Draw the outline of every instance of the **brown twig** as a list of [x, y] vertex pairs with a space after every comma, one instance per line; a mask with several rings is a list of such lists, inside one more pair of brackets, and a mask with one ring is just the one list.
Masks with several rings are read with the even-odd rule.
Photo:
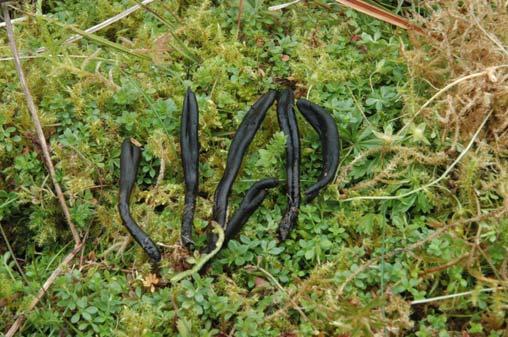
[[243, 13], [244, 1], [245, 0], [239, 0], [239, 4], [237, 20], [237, 24], [238, 36], [240, 36], [241, 24], [241, 18]]
[[[81, 254], [80, 253], [79, 268], [81, 269], [84, 263], [84, 259], [85, 245], [82, 245]], [[83, 238], [82, 242], [86, 242], [89, 234], [89, 229], [88, 229], [83, 237]]]
[[468, 296], [475, 294], [478, 294], [484, 292], [494, 292], [498, 290], [502, 290], [505, 288], [501, 287], [496, 287], [494, 288], [485, 288], [477, 290], [469, 291], [458, 293], [440, 296], [419, 300], [412, 301], [411, 304], [412, 305], [424, 304], [439, 301], [451, 299], [459, 297]]
[[450, 261], [445, 264], [433, 267], [432, 267], [421, 272], [419, 274], [420, 277], [428, 277], [434, 273], [437, 272], [448, 269], [453, 266], [459, 263], [463, 260], [470, 255], [470, 253], [466, 253]]
[[56, 194], [62, 209], [67, 223], [70, 229], [75, 242], [75, 246], [79, 246], [81, 242], [77, 229], [73, 223], [61, 188], [57, 180], [55, 171], [46, 140], [38, 115], [37, 110], [24, 75], [23, 69], [22, 69], [14, 35], [12, 24], [7, 4], [2, 4], [8, 39], [10, 48], [14, 58], [14, 62], [21, 86], [23, 90], [27, 105], [30, 112], [32, 120], [36, 129], [38, 139], [42, 149], [44, 160], [52, 180]]
[[[65, 267], [69, 264], [80, 251], [82, 247], [82, 243], [78, 243], [74, 248], [71, 253], [66, 256], [45, 282], [35, 297], [31, 302], [25, 311], [26, 312], [32, 311], [39, 302], [56, 279], [63, 272]], [[5, 335], [5, 337], [13, 337], [23, 324], [26, 318], [25, 314], [21, 313], [17, 318]]]

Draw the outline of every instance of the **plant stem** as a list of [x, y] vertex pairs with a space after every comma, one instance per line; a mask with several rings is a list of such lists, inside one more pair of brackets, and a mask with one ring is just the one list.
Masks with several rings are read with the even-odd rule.
[[459, 297], [471, 295], [475, 293], [488, 292], [492, 292], [498, 290], [505, 289], [501, 287], [496, 287], [498, 288], [487, 288], [481, 289], [477, 291], [469, 291], [458, 293], [440, 296], [420, 300], [416, 300], [411, 302], [411, 305], [423, 304], [432, 302], [437, 301], [445, 300]]
[[244, 0], [239, 0], [239, 5], [237, 19], [237, 31], [238, 36], [240, 36], [241, 26], [241, 19], [243, 12], [244, 4]]
[[215, 246], [214, 250], [209, 253], [205, 255], [197, 262], [193, 268], [177, 274], [170, 279], [170, 283], [174, 284], [187, 277], [199, 272], [208, 261], [219, 252], [223, 245], [225, 236], [224, 231], [221, 226], [217, 223], [213, 221], [214, 232], [218, 235], [218, 239]]
[[36, 107], [26, 81], [23, 70], [20, 63], [19, 54], [17, 50], [13, 29], [7, 4], [2, 4], [4, 17], [8, 38], [10, 48], [14, 58], [14, 62], [21, 86], [23, 90], [27, 105], [30, 112], [32, 120], [34, 124], [39, 142], [42, 149], [44, 159], [53, 183], [55, 191], [64, 214], [65, 218], [73, 237], [76, 246], [80, 245], [81, 241], [77, 230], [72, 220], [61, 188], [57, 180], [56, 173], [51, 158], [46, 140], [38, 115]]

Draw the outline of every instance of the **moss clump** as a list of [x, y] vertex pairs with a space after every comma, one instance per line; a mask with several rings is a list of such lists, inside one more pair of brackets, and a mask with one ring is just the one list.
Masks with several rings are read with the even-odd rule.
[[[478, 291], [506, 284], [508, 225], [506, 218], [507, 169], [506, 156], [506, 68], [492, 68], [508, 63], [500, 45], [507, 41], [500, 8], [471, 1], [433, 3], [434, 8], [412, 6], [427, 16], [418, 18], [434, 38], [415, 37], [335, 4], [301, 3], [279, 12], [266, 11], [275, 1], [245, 0], [238, 30], [238, 1], [190, 1], [154, 2], [149, 6], [157, 15], [143, 9], [95, 34], [117, 44], [113, 47], [91, 37], [72, 44], [61, 43], [72, 34], [68, 24], [84, 29], [133, 6], [134, 2], [45, 1], [40, 15], [16, 25], [17, 44], [24, 56], [43, 46], [46, 51], [22, 62], [73, 218], [81, 233], [89, 236], [81, 259], [58, 279], [35, 311], [29, 314], [23, 336], [73, 335], [176, 336], [328, 336], [405, 335], [422, 336], [463, 334], [501, 336], [505, 327], [506, 291], [482, 292]], [[250, 105], [261, 93], [288, 85], [296, 89], [297, 97], [306, 97], [332, 111], [343, 138], [342, 162], [338, 178], [315, 202], [302, 206], [299, 225], [282, 245], [275, 241], [277, 226], [287, 203], [282, 189], [270, 194], [239, 237], [216, 257], [208, 274], [169, 287], [168, 280], [194, 260], [178, 247], [180, 219], [183, 205], [183, 177], [177, 144], [181, 106], [186, 86], [195, 90], [200, 108], [201, 178], [195, 225], [197, 246], [203, 246], [215, 189], [222, 174], [231, 137]], [[29, 282], [24, 284], [5, 245], [1, 245], [0, 284], [10, 284], [0, 290], [0, 329], [4, 331], [32, 297], [57, 264], [71, 239], [52, 191], [12, 62], [0, 61], [0, 222]], [[144, 149], [131, 207], [133, 215], [164, 251], [165, 258], [156, 276], [141, 249], [132, 243], [117, 214], [120, 143], [127, 136], [141, 142]], [[272, 109], [254, 140], [232, 193], [231, 206], [235, 208], [252, 181], [269, 176], [284, 178], [284, 141]], [[310, 186], [320, 172], [319, 138], [300, 116], [303, 188]], [[463, 149], [488, 113], [492, 113], [486, 128], [457, 166], [436, 184], [415, 193], [406, 194], [440, 177]], [[481, 70], [486, 73], [451, 88], [420, 112], [421, 104], [452, 80]], [[472, 295], [424, 305], [411, 305], [410, 301], [473, 290]], [[3, 30], [0, 34], [0, 57], [10, 56]], [[36, 13], [29, 5], [23, 10]]]

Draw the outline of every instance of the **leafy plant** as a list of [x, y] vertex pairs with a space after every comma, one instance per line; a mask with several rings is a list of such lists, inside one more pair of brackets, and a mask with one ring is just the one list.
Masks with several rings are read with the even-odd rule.
[[[507, 62], [504, 53], [491, 41], [504, 36], [506, 15], [489, 4], [467, 1], [440, 2], [440, 12], [402, 1], [383, 1], [387, 8], [402, 15], [411, 8], [424, 16], [415, 16], [444, 40], [416, 37], [335, 3], [300, 2], [280, 11], [267, 11], [277, 0], [244, 0], [242, 12], [237, 1], [156, 1], [96, 33], [84, 35], [81, 31], [121, 12], [135, 2], [51, 0], [22, 10], [39, 14], [15, 25], [19, 51], [31, 59], [22, 61], [73, 221], [87, 240], [85, 246], [32, 312], [24, 311], [69, 248], [70, 236], [64, 229], [63, 216], [52, 189], [12, 63], [0, 61], [0, 221], [15, 256], [0, 239], [0, 331], [5, 331], [21, 311], [28, 315], [20, 336], [87, 336], [358, 336], [391, 334], [413, 336], [503, 336], [505, 325], [506, 290], [482, 291], [503, 284], [508, 242], [508, 222], [505, 211], [507, 167], [502, 125], [506, 81], [503, 68], [490, 68]], [[292, 86], [297, 98], [304, 97], [328, 109], [337, 124], [342, 144], [339, 172], [336, 178], [314, 202], [301, 205], [298, 224], [283, 244], [275, 241], [277, 226], [287, 205], [284, 183], [267, 197], [239, 235], [216, 256], [207, 273], [170, 285], [170, 278], [200, 258], [179, 249], [179, 230], [184, 192], [178, 140], [181, 106], [187, 86], [195, 90], [200, 110], [200, 187], [194, 223], [197, 249], [202, 249], [212, 210], [213, 196], [224, 167], [231, 138], [252, 102], [265, 91]], [[248, 152], [231, 195], [230, 216], [253, 181], [272, 176], [284, 182], [285, 137], [278, 127], [275, 109], [270, 109]], [[164, 255], [158, 270], [154, 270], [139, 247], [130, 244], [117, 212], [120, 146], [124, 138], [133, 138], [144, 147], [130, 209], [141, 227], [153, 237]], [[302, 189], [308, 188], [322, 174], [319, 137], [297, 111], [300, 132]], [[411, 192], [441, 176], [467, 145], [487, 110], [492, 112], [486, 127], [457, 165], [443, 179], [416, 193]], [[479, 52], [488, 71], [449, 88], [420, 111], [421, 106], [440, 89], [480, 67]], [[85, 37], [78, 43], [61, 43], [77, 31]], [[429, 305], [411, 305], [412, 300], [431, 299]], [[457, 293], [467, 293], [449, 300], [434, 299]], [[20, 274], [14, 262], [19, 262], [27, 280]], [[45, 46], [42, 55], [32, 51]]]

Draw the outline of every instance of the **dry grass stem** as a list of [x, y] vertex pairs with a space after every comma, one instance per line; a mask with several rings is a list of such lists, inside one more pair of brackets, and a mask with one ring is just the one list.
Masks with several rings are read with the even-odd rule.
[[459, 297], [468, 296], [472, 295], [476, 293], [487, 292], [493, 292], [498, 290], [502, 290], [504, 288], [499, 287], [497, 288], [486, 288], [478, 290], [470, 291], [440, 296], [419, 300], [412, 301], [411, 304], [412, 305], [424, 304], [433, 302], [437, 301], [441, 301], [455, 298]]
[[3, 11], [10, 48], [14, 58], [14, 62], [21, 86], [23, 90], [28, 108], [31, 114], [31, 116], [43, 154], [45, 163], [51, 177], [55, 191], [69, 228], [72, 234], [76, 246], [80, 245], [81, 241], [77, 230], [72, 220], [61, 188], [57, 180], [56, 173], [52, 162], [51, 157], [44, 133], [38, 116], [37, 110], [24, 75], [16, 45], [13, 29], [7, 4], [2, 4]]

